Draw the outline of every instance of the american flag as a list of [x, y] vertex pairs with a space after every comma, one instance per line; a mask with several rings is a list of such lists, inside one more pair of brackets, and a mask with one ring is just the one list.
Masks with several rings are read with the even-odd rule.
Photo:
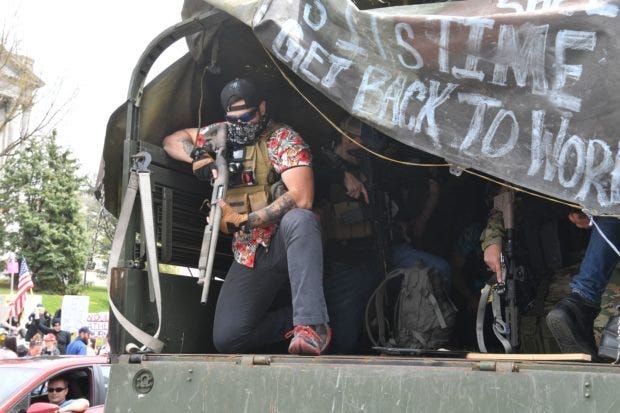
[[19, 317], [20, 314], [24, 306], [26, 299], [26, 293], [34, 287], [32, 280], [30, 271], [27, 265], [25, 257], [22, 257], [19, 273], [18, 281], [17, 294], [15, 300], [11, 306], [9, 310], [9, 317]]

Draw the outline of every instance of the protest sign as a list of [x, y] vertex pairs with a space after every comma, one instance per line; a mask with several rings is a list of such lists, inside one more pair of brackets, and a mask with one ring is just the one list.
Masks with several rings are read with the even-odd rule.
[[62, 303], [62, 308], [61, 323], [62, 329], [73, 333], [78, 331], [83, 326], [87, 325], [89, 298], [88, 296], [84, 296], [64, 295]]
[[109, 318], [109, 312], [100, 312], [98, 313], [89, 313], [87, 317], [87, 323], [91, 332], [91, 337], [95, 338], [100, 337], [104, 337], [108, 334]]

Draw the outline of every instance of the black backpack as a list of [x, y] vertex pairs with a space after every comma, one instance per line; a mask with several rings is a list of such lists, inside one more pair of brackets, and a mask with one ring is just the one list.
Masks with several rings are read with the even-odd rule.
[[[435, 350], [445, 345], [449, 342], [455, 324], [457, 309], [451, 301], [442, 284], [442, 277], [437, 271], [419, 263], [413, 267], [395, 270], [388, 274], [371, 296], [366, 308], [366, 323], [368, 335], [373, 345], [381, 347], [412, 349], [422, 349]], [[400, 288], [396, 285], [397, 278], [401, 278]]]

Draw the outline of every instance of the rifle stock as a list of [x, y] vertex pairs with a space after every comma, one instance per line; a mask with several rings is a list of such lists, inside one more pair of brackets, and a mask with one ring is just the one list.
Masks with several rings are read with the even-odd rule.
[[229, 175], [226, 152], [226, 126], [223, 125], [217, 129], [213, 142], [216, 148], [216, 156], [215, 163], [217, 171], [217, 178], [214, 180], [213, 185], [208, 223], [205, 227], [198, 266], [199, 270], [199, 278], [198, 283], [202, 284], [201, 303], [206, 305], [212, 278], [212, 273], [219, 232], [219, 228], [222, 215], [222, 210], [217, 201], [225, 198], [228, 185]]

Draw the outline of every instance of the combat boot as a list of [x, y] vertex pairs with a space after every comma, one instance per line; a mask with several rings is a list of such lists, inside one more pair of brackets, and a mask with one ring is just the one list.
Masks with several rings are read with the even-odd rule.
[[600, 307], [590, 302], [576, 293], [572, 293], [558, 302], [554, 308], [549, 313], [546, 318], [547, 325], [559, 346], [562, 353], [583, 353], [590, 354], [594, 359], [597, 354], [597, 350], [593, 331], [594, 321], [600, 311]]

